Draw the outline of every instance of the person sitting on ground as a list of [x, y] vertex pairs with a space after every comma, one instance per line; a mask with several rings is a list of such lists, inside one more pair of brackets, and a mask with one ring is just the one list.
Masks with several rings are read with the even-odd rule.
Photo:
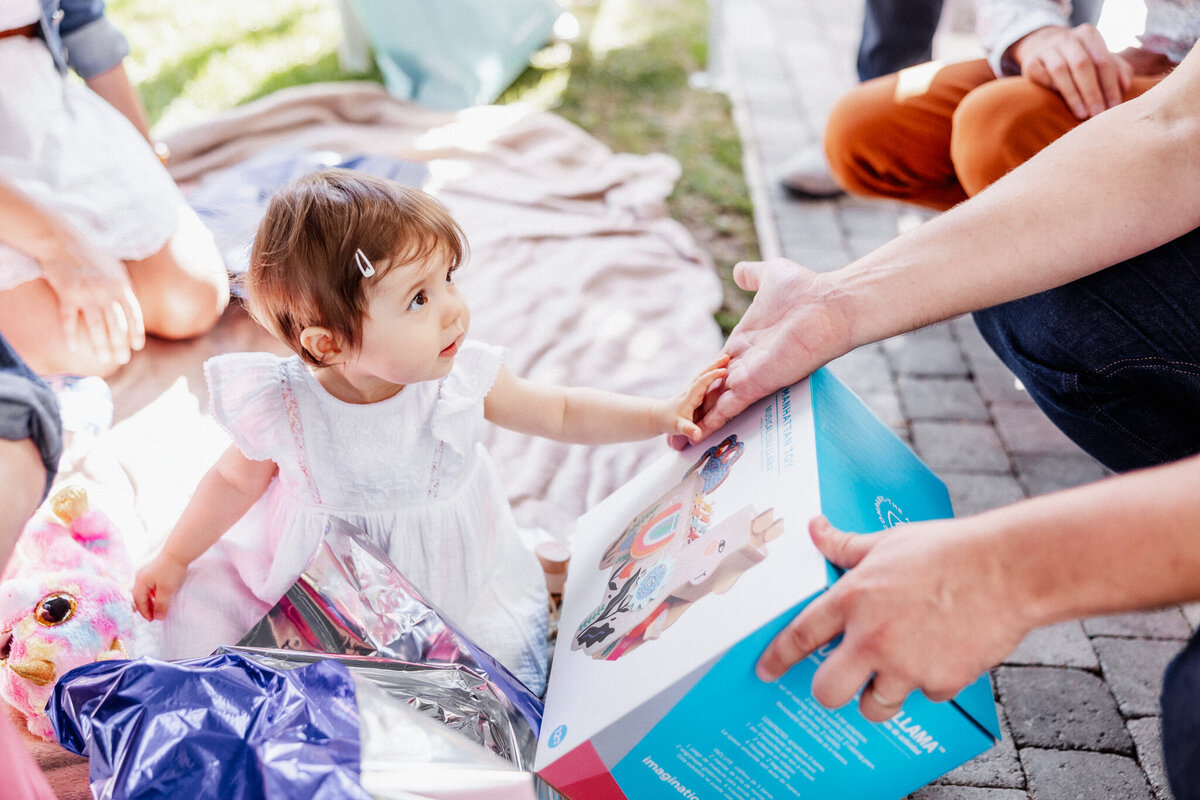
[[835, 182], [852, 194], [901, 200], [942, 211], [975, 194], [1081, 122], [1143, 93], [1164, 78], [1200, 37], [1200, 3], [1195, 0], [1147, 0], [1146, 24], [1140, 46], [1113, 53], [1091, 23], [1069, 27], [1070, 3], [1053, 0], [983, 0], [979, 10], [979, 31], [989, 58], [950, 64], [931, 62], [859, 85], [841, 98], [831, 111], [823, 141]]
[[[143, 346], [146, 332], [171, 339], [201, 335], [215, 325], [228, 301], [228, 277], [212, 237], [186, 203], [150, 143], [145, 113], [121, 63], [130, 50], [124, 36], [106, 19], [102, 0], [8, 0], [0, 5], [0, 331], [36, 372], [108, 375]], [[68, 65], [85, 81], [70, 80]]]
[[[1193, 51], [1161, 84], [1078, 127], [980, 194], [838, 270], [820, 275], [783, 259], [735, 266], [735, 280], [757, 296], [727, 341], [728, 375], [704, 402], [701, 429], [706, 436], [761, 397], [792, 383], [853, 348], [972, 311], [978, 328], [1048, 416], [1082, 448], [1122, 475], [968, 517], [908, 524], [883, 533], [858, 536], [836, 531], [821, 517], [809, 524], [816, 547], [848, 572], [785, 627], [760, 658], [758, 674], [769, 681], [839, 635], [844, 636], [814, 676], [813, 695], [828, 707], [842, 706], [856, 697], [868, 720], [891, 718], [911, 691], [921, 690], [934, 701], [948, 700], [1011, 652], [1030, 629], [1058, 621], [1200, 600], [1200, 302], [1200, 52]], [[1168, 668], [1161, 703], [1166, 771], [1176, 800], [1200, 799], [1200, 633]]]
[[[2, 572], [24, 527], [48, 493], [56, 473], [62, 450], [62, 429], [57, 400], [48, 386], [35, 376], [0, 335], [0, 485], [5, 486], [5, 501], [0, 511], [0, 572]], [[54, 794], [15, 728], [11, 727], [8, 719], [0, 718], [0, 753], [6, 766], [6, 788], [12, 796], [37, 800], [53, 800]]]

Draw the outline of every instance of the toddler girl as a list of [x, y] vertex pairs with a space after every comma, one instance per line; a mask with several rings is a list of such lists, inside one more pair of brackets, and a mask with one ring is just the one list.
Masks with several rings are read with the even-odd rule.
[[[453, 279], [466, 249], [462, 231], [439, 203], [421, 191], [352, 171], [326, 170], [304, 177], [274, 196], [257, 233], [244, 286], [252, 315], [296, 353], [288, 359], [255, 352], [217, 356], [205, 364], [214, 415], [234, 441], [203, 478], [159, 555], [138, 573], [134, 593], [136, 608], [147, 620], [165, 619], [192, 563], [220, 539], [221, 563], [209, 563], [209, 574], [244, 584], [260, 604], [238, 622], [247, 627], [291, 586], [319, 545], [326, 515], [341, 517], [362, 529], [388, 553], [401, 572], [471, 637], [539, 694], [544, 686], [546, 593], [543, 576], [533, 555], [523, 544], [494, 467], [479, 440], [484, 420], [523, 432], [569, 442], [594, 443], [640, 439], [663, 433], [699, 436], [691, 416], [711, 384], [725, 374], [723, 357], [672, 399], [645, 399], [595, 390], [538, 385], [516, 377], [503, 365], [501, 349], [467, 340], [470, 312]], [[210, 616], [240, 612], [221, 590], [192, 606]]]

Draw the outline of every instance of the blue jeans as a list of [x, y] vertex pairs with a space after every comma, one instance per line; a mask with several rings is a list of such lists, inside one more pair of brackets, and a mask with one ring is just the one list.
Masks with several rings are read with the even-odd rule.
[[1120, 471], [1169, 462], [1200, 452], [1200, 232], [1200, 228], [1156, 249], [1056, 289], [974, 313], [975, 323], [991, 347], [1022, 382], [1037, 404], [1057, 426], [1086, 451], [1113, 470]]
[[[857, 59], [857, 70], [860, 82], [896, 72], [913, 65], [930, 61], [932, 57], [932, 43], [942, 12], [943, 0], [866, 0], [864, 22]], [[1076, 0], [1072, 5], [1071, 25], [1087, 22], [1095, 23], [1099, 16], [1102, 0]]]
[[1194, 636], [1185, 649], [1169, 665], [1164, 678], [1162, 698], [1162, 734], [1165, 770], [1175, 800], [1200, 800], [1200, 634]]
[[941, 15], [943, 0], [866, 0], [863, 27], [857, 59], [857, 70], [860, 82], [892, 73], [913, 65], [930, 61], [932, 57], [932, 42]]
[[46, 472], [45, 490], [48, 491], [55, 475], [62, 449], [62, 430], [58, 400], [50, 388], [30, 370], [4, 338], [0, 335], [0, 438], [17, 441], [28, 438], [33, 440], [42, 457]]

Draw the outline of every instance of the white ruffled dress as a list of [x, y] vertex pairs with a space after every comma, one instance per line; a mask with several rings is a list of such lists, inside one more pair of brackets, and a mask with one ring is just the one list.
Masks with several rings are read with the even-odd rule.
[[340, 517], [362, 529], [389, 555], [400, 571], [465, 633], [506, 666], [534, 692], [541, 694], [546, 678], [546, 589], [541, 569], [522, 537], [492, 462], [479, 439], [484, 423], [483, 402], [501, 366], [502, 349], [467, 341], [445, 379], [408, 385], [395, 396], [374, 404], [348, 404], [331, 396], [298, 357], [282, 358], [266, 353], [234, 353], [211, 358], [205, 365], [215, 417], [249, 459], [274, 461], [280, 469], [263, 498], [194, 564], [166, 621], [175, 634], [168, 637], [167, 650], [211, 648], [211, 641], [197, 646], [198, 620], [220, 614], [243, 632], [291, 587], [319, 545], [327, 514]]
[[[120, 113], [81, 82], [59, 73], [44, 40], [13, 35], [0, 40], [0, 176], [59, 217], [98, 247], [121, 260], [144, 259], [161, 249], [176, 232], [186, 200], [137, 129]], [[40, 263], [25, 253], [0, 241], [0, 290], [7, 290], [42, 276]]]

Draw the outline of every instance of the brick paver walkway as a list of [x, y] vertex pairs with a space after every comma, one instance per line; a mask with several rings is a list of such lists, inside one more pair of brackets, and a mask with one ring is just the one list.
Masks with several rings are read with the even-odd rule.
[[[1200, 610], [1190, 607], [1067, 623], [1036, 631], [991, 675], [1006, 727], [1003, 743], [912, 796], [921, 800], [1146, 800], [1170, 798], [1162, 773], [1159, 739], [1158, 690], [1163, 667], [1200, 622]], [[819, 138], [829, 106], [856, 81], [853, 65], [861, 24], [862, 0], [725, 0], [714, 3], [714, 78], [730, 93], [745, 143], [747, 175], [755, 202], [763, 257], [782, 255], [821, 271], [836, 268], [924, 220], [929, 214], [893, 203], [842, 198], [826, 202], [790, 199], [777, 183], [782, 164], [800, 147]], [[1042, 414], [982, 340], [969, 318], [962, 318], [858, 350], [834, 362], [832, 369], [947, 482], [957, 514], [963, 515], [1104, 476], [1105, 470], [1061, 434]], [[949, 0], [934, 55], [954, 59], [977, 55], [965, 1]]]

